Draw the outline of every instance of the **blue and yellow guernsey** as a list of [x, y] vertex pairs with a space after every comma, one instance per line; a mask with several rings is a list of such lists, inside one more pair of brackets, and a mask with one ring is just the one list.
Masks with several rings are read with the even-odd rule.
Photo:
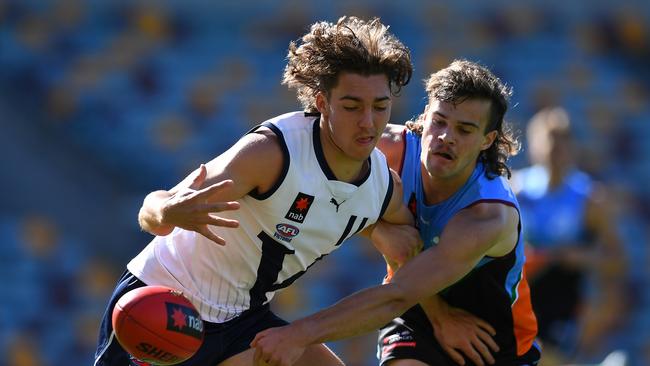
[[[529, 287], [523, 272], [525, 260], [521, 223], [520, 219], [518, 243], [511, 252], [501, 257], [484, 257], [468, 275], [439, 294], [451, 305], [466, 310], [490, 323], [496, 330], [495, 340], [501, 349], [497, 358], [501, 360], [514, 359], [528, 352], [533, 345], [537, 331], [537, 323], [531, 304]], [[406, 129], [404, 134], [405, 148], [400, 176], [403, 182], [404, 200], [415, 217], [417, 227], [424, 242], [425, 249], [437, 244], [440, 236], [448, 221], [461, 210], [482, 202], [497, 202], [514, 207], [519, 211], [519, 205], [515, 196], [505, 178], [501, 176], [491, 179], [486, 176], [484, 165], [479, 163], [468, 180], [454, 195], [442, 202], [432, 205], [426, 205], [422, 183], [420, 159], [421, 149], [420, 136]]]

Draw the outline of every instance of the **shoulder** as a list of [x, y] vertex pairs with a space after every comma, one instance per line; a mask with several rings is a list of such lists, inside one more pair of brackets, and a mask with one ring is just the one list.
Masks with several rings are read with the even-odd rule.
[[249, 155], [254, 158], [259, 157], [265, 157], [273, 160], [282, 157], [281, 138], [274, 131], [266, 127], [262, 126], [257, 129], [243, 136], [239, 141], [236, 146], [239, 145], [239, 153], [247, 156]]
[[476, 233], [483, 237], [490, 244], [485, 254], [495, 257], [502, 256], [510, 252], [517, 242], [519, 222], [519, 214], [517, 209], [506, 202], [484, 201], [475, 204], [458, 212], [460, 226], [461, 225], [467, 228], [475, 228]]
[[218, 176], [224, 176], [231, 177], [237, 184], [260, 193], [268, 191], [282, 175], [285, 170], [285, 156], [279, 137], [271, 130], [265, 127], [260, 127], [242, 137], [227, 151], [214, 160], [210, 165], [214, 166], [214, 173]]
[[505, 220], [509, 215], [510, 211], [515, 210], [516, 212], [516, 208], [506, 202], [492, 201], [480, 201], [462, 210], [460, 210], [458, 214], [462, 214], [471, 219], [478, 220]]
[[400, 170], [405, 144], [404, 137], [405, 126], [394, 124], [388, 124], [384, 130], [376, 147], [381, 150], [385, 155], [389, 165], [393, 169]]

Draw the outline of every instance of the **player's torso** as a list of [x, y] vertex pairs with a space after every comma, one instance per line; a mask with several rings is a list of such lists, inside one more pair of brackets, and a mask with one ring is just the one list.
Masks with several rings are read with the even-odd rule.
[[[483, 257], [470, 273], [453, 285], [440, 293], [449, 304], [469, 311], [492, 324], [498, 331], [497, 341], [503, 350], [503, 357], [516, 357], [518, 351], [518, 343], [528, 350], [536, 334], [536, 322], [530, 308], [530, 301], [527, 284], [522, 274], [525, 259], [521, 229], [519, 229], [519, 238], [512, 252], [502, 257]], [[499, 202], [519, 209], [518, 201], [504, 177], [488, 178], [485, 173], [485, 167], [479, 163], [466, 183], [448, 199], [435, 205], [426, 205], [419, 161], [421, 151], [419, 137], [407, 132], [405, 136], [406, 147], [401, 175], [404, 193], [404, 201], [416, 217], [418, 229], [426, 247], [437, 245], [441, 234], [450, 219], [461, 210], [480, 202]]]
[[591, 181], [585, 174], [577, 171], [568, 174], [562, 184], [552, 190], [548, 186], [549, 178], [547, 170], [540, 166], [533, 166], [519, 172], [518, 176], [522, 189], [518, 197], [522, 207], [522, 218], [526, 227], [525, 235], [527, 240], [533, 245], [539, 248], [550, 248], [584, 242], [586, 233], [584, 231], [585, 207], [591, 187]]
[[[282, 267], [278, 273], [277, 287], [287, 285], [314, 263], [341, 245], [344, 240], [376, 222], [386, 203], [389, 186], [391, 182], [385, 159], [376, 149], [369, 160], [369, 174], [355, 184], [337, 181], [326, 162], [320, 144], [318, 121], [314, 119], [308, 127], [283, 124], [277, 125], [287, 146], [290, 162], [287, 173], [282, 183], [270, 197], [255, 197], [251, 195], [242, 198], [241, 224], [252, 232], [243, 239], [255, 241], [262, 248], [260, 269], [282, 259]], [[248, 256], [251, 261], [258, 259], [259, 255]]]
[[279, 184], [262, 195], [252, 193], [239, 200], [241, 207], [238, 211], [225, 212], [219, 215], [239, 220], [241, 226], [237, 229], [211, 228], [227, 241], [226, 246], [218, 246], [194, 232], [175, 230], [176, 237], [156, 246], [156, 256], [173, 278], [205, 306], [202, 315], [208, 320], [215, 321], [226, 320], [251, 307], [259, 306], [272, 298], [274, 292], [291, 284], [313, 264], [341, 245], [344, 240], [374, 223], [386, 205], [391, 182], [385, 159], [376, 149], [369, 159], [370, 173], [357, 185], [336, 181], [324, 158], [320, 145], [318, 121], [316, 117], [306, 117], [301, 113], [280, 116], [264, 124], [277, 134], [285, 155], [285, 166]]

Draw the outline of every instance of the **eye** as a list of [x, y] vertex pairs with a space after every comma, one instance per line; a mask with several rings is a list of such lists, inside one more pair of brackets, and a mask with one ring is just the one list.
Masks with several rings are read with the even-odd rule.
[[388, 108], [387, 106], [383, 105], [379, 106], [374, 106], [375, 110], [380, 111], [382, 112], [387, 110]]
[[355, 106], [343, 106], [343, 109], [347, 111], [354, 111], [358, 108]]
[[467, 135], [471, 133], [472, 131], [465, 129], [459, 129], [460, 134], [465, 135]]

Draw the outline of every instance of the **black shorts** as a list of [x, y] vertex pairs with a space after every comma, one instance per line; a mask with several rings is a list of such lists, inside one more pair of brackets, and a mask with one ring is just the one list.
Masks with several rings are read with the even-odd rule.
[[[418, 304], [410, 309], [400, 317], [395, 319], [380, 330], [378, 342], [378, 358], [382, 366], [388, 361], [398, 359], [414, 359], [430, 365], [443, 366], [453, 366], [457, 365], [442, 348], [435, 337], [433, 328], [423, 309]], [[495, 354], [496, 366], [515, 366], [536, 365], [541, 355], [537, 347], [533, 346], [527, 353], [513, 360], [513, 357], [500, 357]], [[465, 364], [469, 366], [476, 365], [465, 357]]]
[[[183, 366], [193, 366], [216, 365], [225, 360], [250, 348], [250, 344], [258, 332], [270, 328], [289, 324], [271, 312], [268, 304], [255, 309], [246, 311], [239, 316], [224, 323], [218, 323], [204, 322], [205, 334], [203, 344], [194, 356], [178, 365]], [[129, 291], [147, 285], [126, 270], [118, 282], [102, 320], [100, 327], [98, 344], [95, 356], [94, 366], [114, 366], [145, 365], [147, 364], [134, 359], [123, 349], [114, 336], [111, 319], [113, 308], [121, 296]]]

